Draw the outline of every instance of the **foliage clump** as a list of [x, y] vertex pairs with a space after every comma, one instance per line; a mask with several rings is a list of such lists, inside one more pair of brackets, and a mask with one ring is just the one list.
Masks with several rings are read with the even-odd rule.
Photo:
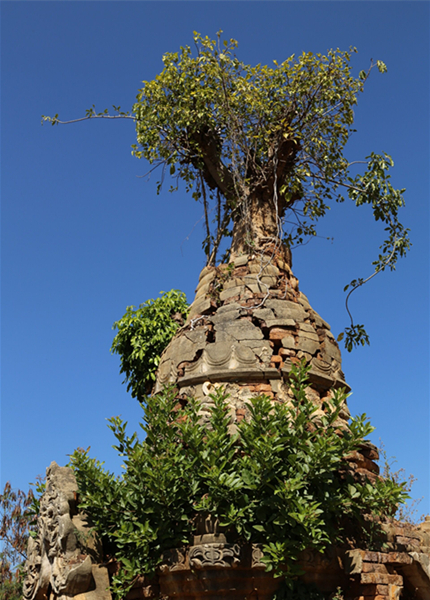
[[121, 364], [120, 372], [126, 374], [127, 391], [131, 390], [131, 395], [141, 401], [150, 391], [154, 381], [161, 354], [173, 337], [181, 323], [186, 318], [188, 311], [188, 305], [185, 294], [177, 290], [172, 290], [168, 292], [162, 292], [160, 298], [148, 300], [137, 309], [133, 306], [128, 306], [124, 316], [118, 321], [114, 323], [113, 328], [118, 330], [111, 347], [111, 352], [120, 355]]
[[[387, 269], [394, 270], [398, 259], [406, 254], [410, 246], [408, 231], [399, 221], [399, 212], [404, 205], [403, 189], [394, 189], [388, 172], [394, 164], [388, 153], [371, 153], [366, 157], [346, 157], [346, 145], [354, 130], [354, 109], [372, 70], [387, 71], [386, 66], [380, 59], [354, 77], [351, 60], [355, 47], [345, 51], [330, 49], [326, 54], [307, 52], [270, 65], [247, 65], [236, 56], [237, 40], [222, 40], [220, 31], [215, 41], [194, 31], [195, 50], [187, 46], [163, 56], [163, 70], [151, 81], [144, 81], [130, 113], [113, 106], [115, 114], [110, 115], [107, 110], [97, 113], [93, 105], [81, 119], [60, 122], [58, 115], [41, 119], [56, 124], [98, 118], [127, 118], [135, 121], [137, 142], [133, 147], [133, 154], [150, 162], [151, 170], [161, 167], [158, 192], [168, 171], [173, 179], [172, 191], [177, 190], [181, 179], [194, 199], [203, 204], [204, 228], [203, 248], [209, 265], [216, 265], [222, 239], [231, 237], [231, 246], [224, 255], [261, 252], [264, 244], [286, 240], [290, 247], [318, 234], [316, 225], [335, 202], [343, 202], [347, 197], [357, 206], [370, 206], [374, 220], [383, 224], [385, 232], [378, 257], [373, 261], [373, 273], [367, 278], [355, 278], [345, 289], [350, 288], [349, 295], [374, 275]], [[354, 346], [368, 343], [368, 336], [363, 326], [354, 322], [348, 309], [352, 326], [345, 329], [345, 347], [350, 351]]]
[[356, 449], [373, 429], [363, 415], [352, 420], [348, 429], [338, 430], [338, 417], [346, 394], [336, 390], [333, 400], [325, 406], [325, 416], [316, 419], [316, 407], [306, 396], [307, 370], [304, 366], [291, 372], [291, 386], [295, 396], [290, 403], [273, 403], [264, 395], [253, 399], [249, 406], [250, 418], [242, 421], [234, 435], [230, 430], [230, 411], [225, 393], [220, 387], [212, 397], [213, 406], [208, 424], [202, 423], [198, 403], [192, 400], [183, 408], [173, 388], [146, 399], [141, 427], [146, 437], [142, 442], [135, 433], [128, 437], [125, 423], [118, 417], [112, 418], [109, 425], [117, 440], [116, 448], [124, 460], [125, 473], [119, 478], [104, 470], [102, 464], [84, 451], [76, 451], [71, 457], [80, 492], [80, 505], [104, 541], [104, 546], [120, 563], [121, 569], [113, 580], [117, 594], [139, 574], [153, 574], [167, 549], [189, 544], [198, 515], [215, 517], [226, 531], [229, 541], [261, 543], [267, 568], [290, 579], [298, 575], [297, 559], [303, 549], [321, 550], [334, 543], [344, 541], [349, 524], [360, 525], [364, 514], [393, 514], [406, 495], [402, 484], [380, 480], [373, 484], [354, 481], [348, 471], [345, 456]]
[[36, 487], [37, 497], [31, 488], [27, 493], [21, 490], [14, 490], [9, 482], [6, 482], [3, 492], [0, 497], [0, 600], [21, 600], [24, 575], [23, 566], [26, 556], [28, 538], [34, 531], [39, 503], [38, 496], [44, 491], [44, 485], [39, 478]]

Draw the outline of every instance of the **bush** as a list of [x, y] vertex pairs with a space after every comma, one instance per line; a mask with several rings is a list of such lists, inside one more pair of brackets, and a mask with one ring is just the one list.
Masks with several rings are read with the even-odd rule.
[[346, 538], [345, 527], [361, 522], [363, 514], [391, 514], [405, 497], [404, 485], [391, 482], [356, 483], [348, 473], [345, 455], [354, 450], [373, 429], [363, 415], [352, 420], [348, 429], [340, 433], [335, 424], [345, 395], [341, 390], [336, 392], [321, 421], [316, 421], [314, 404], [305, 396], [307, 368], [302, 366], [291, 371], [291, 383], [294, 394], [291, 404], [274, 404], [265, 396], [256, 397], [249, 406], [251, 418], [240, 423], [236, 435], [229, 432], [230, 419], [227, 398], [221, 388], [212, 396], [213, 406], [209, 424], [201, 424], [198, 402], [191, 401], [182, 409], [172, 388], [147, 399], [141, 426], [147, 437], [139, 442], [136, 432], [128, 438], [125, 424], [119, 417], [111, 418], [109, 426], [115, 434], [118, 452], [124, 457], [125, 473], [119, 478], [105, 471], [100, 462], [89, 457], [87, 452], [77, 450], [71, 457], [71, 464], [75, 471], [80, 492], [80, 504], [103, 539], [106, 551], [112, 553], [122, 566], [114, 581], [114, 590], [120, 592], [121, 586], [139, 574], [153, 574], [165, 550], [190, 543], [197, 515], [212, 515], [226, 528], [229, 541], [261, 543], [267, 568], [292, 580], [298, 573], [297, 558], [303, 549], [321, 550]]
[[121, 363], [120, 372], [126, 375], [125, 382], [128, 382], [127, 391], [131, 390], [131, 396], [141, 400], [151, 391], [161, 354], [175, 334], [181, 321], [188, 315], [188, 305], [185, 294], [177, 290], [172, 290], [168, 292], [161, 292], [160, 298], [148, 300], [137, 309], [133, 306], [128, 306], [124, 316], [118, 321], [114, 323], [113, 328], [119, 330], [112, 343], [111, 352], [120, 355]]

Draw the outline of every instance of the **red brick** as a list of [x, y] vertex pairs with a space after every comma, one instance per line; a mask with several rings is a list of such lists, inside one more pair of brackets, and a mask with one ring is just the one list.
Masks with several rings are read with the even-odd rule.
[[362, 573], [360, 580], [362, 584], [387, 584], [401, 586], [403, 585], [403, 580], [402, 576], [398, 575], [392, 575], [381, 573]]
[[362, 568], [362, 572], [365, 573], [387, 573], [387, 570], [384, 564], [380, 564], [372, 562], [363, 562]]
[[368, 562], [378, 563], [381, 562], [387, 562], [385, 561], [381, 560], [381, 553], [377, 552], [367, 551], [363, 551], [362, 554], [363, 561]]
[[272, 327], [270, 330], [269, 335], [269, 339], [272, 340], [280, 340], [287, 336], [287, 335], [291, 335], [291, 331], [280, 327]]
[[272, 392], [272, 389], [270, 384], [258, 384], [254, 386], [254, 390], [259, 393], [267, 393]]
[[270, 362], [274, 365], [278, 365], [282, 366], [283, 361], [281, 356], [275, 355], [276, 356], [272, 356]]

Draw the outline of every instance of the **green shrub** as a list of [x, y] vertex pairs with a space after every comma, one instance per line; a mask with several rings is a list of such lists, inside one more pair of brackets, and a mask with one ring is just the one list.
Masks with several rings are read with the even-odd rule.
[[118, 330], [111, 348], [111, 352], [119, 354], [121, 363], [120, 372], [126, 375], [125, 382], [128, 382], [127, 391], [131, 390], [131, 396], [141, 400], [150, 392], [155, 379], [155, 374], [161, 354], [175, 334], [179, 326], [180, 320], [186, 317], [188, 312], [188, 305], [185, 294], [177, 290], [172, 290], [168, 292], [161, 292], [160, 298], [148, 300], [137, 309], [133, 306], [128, 306], [124, 316], [118, 321], [114, 323], [113, 328]]
[[139, 574], [152, 574], [161, 560], [164, 550], [190, 543], [197, 514], [212, 515], [226, 528], [229, 541], [261, 543], [267, 568], [291, 580], [298, 574], [297, 559], [303, 549], [321, 550], [345, 538], [345, 525], [361, 522], [363, 513], [392, 514], [405, 497], [404, 485], [391, 482], [357, 483], [347, 473], [345, 455], [354, 450], [373, 429], [363, 415], [352, 420], [349, 428], [340, 435], [335, 423], [346, 394], [337, 390], [321, 421], [316, 421], [314, 404], [305, 396], [307, 368], [303, 366], [291, 371], [291, 383], [294, 394], [291, 404], [273, 403], [265, 396], [256, 397], [249, 406], [251, 418], [240, 423], [236, 434], [229, 433], [230, 417], [226, 396], [221, 389], [212, 396], [213, 406], [209, 424], [201, 424], [197, 403], [191, 400], [185, 408], [181, 408], [172, 389], [146, 399], [141, 426], [146, 436], [141, 442], [136, 435], [126, 436], [126, 424], [118, 417], [112, 418], [109, 425], [117, 440], [116, 448], [124, 460], [125, 472], [120, 478], [106, 472], [98, 461], [89, 457], [87, 452], [75, 451], [71, 458], [78, 482], [82, 507], [103, 539], [106, 551], [114, 554], [123, 567], [114, 580], [114, 589], [119, 593], [123, 584]]

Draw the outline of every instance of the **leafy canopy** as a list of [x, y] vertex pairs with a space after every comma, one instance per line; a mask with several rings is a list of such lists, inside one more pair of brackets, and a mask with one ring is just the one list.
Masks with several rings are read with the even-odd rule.
[[388, 480], [378, 480], [375, 484], [355, 482], [349, 474], [345, 457], [354, 450], [373, 429], [363, 415], [352, 420], [349, 428], [339, 435], [337, 420], [346, 395], [339, 391], [334, 392], [334, 400], [325, 406], [325, 416], [317, 420], [315, 405], [306, 397], [307, 369], [303, 366], [291, 372], [291, 385], [295, 396], [290, 403], [273, 404], [266, 396], [255, 398], [249, 406], [250, 417], [240, 423], [236, 434], [230, 434], [230, 407], [222, 388], [211, 396], [213, 404], [208, 425], [202, 422], [198, 403], [192, 400], [182, 409], [173, 389], [147, 398], [142, 406], [144, 417], [141, 426], [146, 437], [142, 442], [135, 433], [128, 437], [125, 424], [118, 416], [109, 420], [117, 442], [115, 447], [123, 458], [125, 471], [122, 477], [115, 477], [85, 451], [76, 451], [71, 457], [80, 492], [80, 504], [103, 539], [105, 550], [119, 561], [121, 569], [114, 579], [114, 590], [120, 596], [136, 576], [153, 573], [166, 550], [189, 543], [199, 515], [212, 515], [226, 531], [229, 542], [250, 542], [262, 545], [267, 569], [293, 578], [297, 573], [297, 558], [303, 549], [319, 550], [344, 539], [360, 526], [364, 514], [392, 515], [406, 496], [404, 485]]
[[188, 315], [188, 304], [184, 293], [177, 290], [172, 290], [168, 292], [161, 292], [161, 296], [155, 300], [151, 299], [140, 305], [138, 309], [132, 306], [127, 307], [126, 313], [119, 321], [115, 322], [113, 328], [118, 330], [112, 343], [111, 352], [119, 354], [121, 363], [120, 372], [125, 373], [128, 384], [127, 391], [131, 390], [131, 396], [142, 400], [150, 391], [154, 381], [161, 354], [176, 332], [181, 321]]
[[[370, 205], [375, 221], [381, 221], [385, 229], [385, 238], [373, 263], [374, 271], [370, 277], [387, 268], [394, 269], [398, 258], [404, 256], [410, 245], [408, 231], [399, 221], [398, 212], [404, 204], [403, 189], [392, 188], [389, 172], [394, 160], [388, 155], [372, 153], [363, 160], [349, 161], [345, 155], [345, 146], [354, 128], [354, 108], [374, 66], [382, 73], [388, 70], [382, 61], [372, 62], [367, 70], [353, 77], [350, 63], [355, 47], [347, 51], [329, 50], [326, 55], [309, 53], [290, 57], [281, 63], [275, 61], [273, 66], [245, 64], [235, 56], [236, 40], [221, 40], [221, 31], [214, 40], [194, 32], [195, 52], [188, 45], [176, 52], [163, 55], [164, 69], [151, 81], [145, 81], [130, 114], [114, 106], [115, 114], [110, 116], [107, 110], [97, 114], [93, 106], [80, 120], [95, 118], [132, 118], [136, 125], [137, 143], [133, 147], [133, 154], [162, 169], [158, 190], [162, 185], [166, 170], [176, 179], [174, 191], [182, 179], [194, 198], [204, 205], [205, 232], [203, 246], [209, 264], [215, 264], [223, 237], [232, 236], [232, 250], [235, 254], [258, 250], [258, 239], [280, 239], [284, 236], [289, 245], [300, 244], [317, 233], [316, 224], [334, 201], [341, 202], [347, 197], [357, 206]], [[355, 324], [350, 313], [351, 325], [346, 331], [345, 345], [349, 351], [354, 345], [368, 342], [368, 337], [362, 325]], [[367, 281], [369, 277], [352, 279], [348, 296]], [[63, 122], [56, 116], [42, 118], [54, 124]], [[365, 172], [357, 174], [359, 164]]]

